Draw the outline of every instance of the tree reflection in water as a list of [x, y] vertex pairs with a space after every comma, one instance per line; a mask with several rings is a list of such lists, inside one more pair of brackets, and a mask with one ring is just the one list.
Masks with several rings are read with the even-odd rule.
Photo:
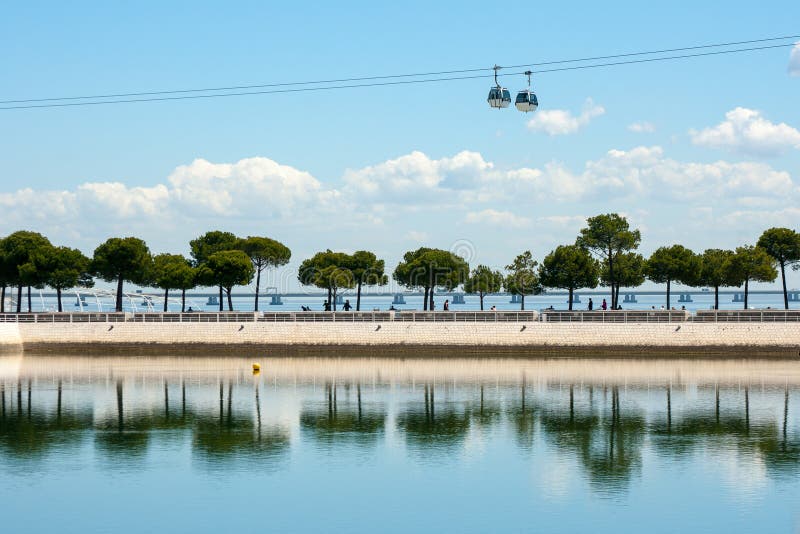
[[[344, 457], [353, 451], [359, 455], [387, 446], [386, 433], [405, 441], [412, 462], [458, 459], [468, 439], [475, 437], [487, 442], [509, 439], [522, 452], [524, 461], [565, 460], [563, 469], [578, 469], [594, 492], [605, 494], [626, 491], [641, 472], [645, 449], [673, 466], [695, 462], [699, 453], [735, 454], [736, 461], [759, 462], [770, 477], [800, 475], [800, 441], [795, 418], [789, 415], [795, 385], [771, 389], [768, 396], [758, 396], [757, 379], [676, 381], [638, 382], [621, 386], [621, 380], [568, 375], [543, 378], [523, 362], [500, 381], [488, 372], [467, 377], [434, 379], [445, 367], [427, 368], [415, 375], [413, 362], [408, 373], [371, 381], [378, 386], [366, 390], [358, 374], [336, 379], [336, 372], [321, 372], [297, 388], [287, 380], [266, 387], [258, 378], [228, 373], [205, 375], [188, 381], [174, 373], [149, 375], [146, 382], [131, 374], [108, 381], [106, 373], [73, 385], [67, 374], [42, 373], [35, 378], [22, 374], [0, 381], [0, 464], [40, 462], [53, 452], [76, 451], [84, 444], [93, 444], [98, 459], [111, 469], [141, 466], [147, 462], [148, 451], [169, 446], [177, 449], [190, 442], [193, 464], [208, 469], [279, 467], [289, 462], [289, 448], [310, 445]], [[300, 439], [290, 440], [290, 425], [273, 422], [279, 406], [281, 415], [299, 423]], [[300, 404], [282, 404], [280, 393], [293, 388]], [[483, 446], [481, 454], [494, 454], [495, 448]], [[325, 383], [312, 394], [311, 383]]]
[[300, 428], [318, 443], [328, 448], [340, 444], [352, 443], [363, 447], [373, 446], [385, 430], [386, 414], [384, 405], [380, 403], [369, 403], [369, 408], [365, 409], [363, 401], [361, 384], [356, 382], [356, 403], [349, 400], [352, 384], [346, 382], [344, 386], [348, 399], [342, 402], [338, 398], [339, 389], [335, 382], [326, 382], [324, 388], [324, 403], [305, 403], [300, 414]]
[[413, 452], [427, 454], [432, 453], [441, 454], [452, 453], [464, 440], [470, 428], [471, 414], [465, 404], [453, 402], [436, 403], [435, 383], [425, 383], [423, 389], [423, 402], [421, 407], [419, 402], [411, 402], [397, 415], [397, 426], [404, 433], [406, 441]]
[[612, 493], [626, 489], [632, 476], [641, 469], [641, 450], [645, 434], [645, 419], [641, 411], [631, 408], [621, 409], [619, 386], [612, 386], [610, 402], [605, 403], [599, 414], [593, 410], [593, 389], [589, 391], [591, 403], [576, 406], [574, 385], [569, 385], [569, 404], [567, 409], [556, 406], [548, 406], [541, 409], [540, 422], [546, 439], [555, 445], [559, 450], [573, 453], [582, 465], [590, 483], [596, 489]]

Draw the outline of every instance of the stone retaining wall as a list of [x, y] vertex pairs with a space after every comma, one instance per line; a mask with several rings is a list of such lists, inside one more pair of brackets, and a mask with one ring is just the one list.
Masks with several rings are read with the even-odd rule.
[[335, 347], [376, 351], [386, 349], [406, 351], [417, 348], [429, 349], [517, 353], [534, 352], [563, 352], [566, 348], [570, 354], [617, 350], [628, 352], [674, 351], [773, 352], [782, 356], [798, 357], [800, 353], [800, 323], [643, 323], [609, 324], [522, 322], [516, 323], [409, 323], [389, 322], [367, 323], [252, 323], [108, 323], [0, 324], [0, 347], [37, 352], [111, 352], [118, 350], [147, 353], [186, 351], [213, 353], [225, 348], [238, 352], [243, 348], [316, 348]]

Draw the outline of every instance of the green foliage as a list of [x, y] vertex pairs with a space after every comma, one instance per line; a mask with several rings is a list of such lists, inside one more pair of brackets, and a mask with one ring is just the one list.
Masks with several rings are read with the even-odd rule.
[[373, 252], [363, 251], [357, 251], [351, 255], [349, 268], [352, 273], [357, 285], [377, 285], [379, 286], [388, 284], [388, 277], [385, 273], [385, 263], [383, 259], [378, 259]]
[[39, 274], [29, 266], [21, 269], [21, 267], [31, 262], [32, 257], [52, 247], [50, 241], [39, 233], [28, 231], [18, 231], [9, 235], [0, 242], [0, 277], [5, 284], [14, 285], [29, 285], [42, 286], [44, 282]]
[[301, 264], [298, 275], [298, 280], [304, 285], [312, 285], [324, 289], [335, 291], [342, 288], [354, 288], [356, 283], [352, 272], [350, 268], [352, 260], [351, 256], [345, 253], [328, 250], [316, 253], [312, 258], [305, 259]]
[[156, 287], [167, 290], [172, 289], [184, 290], [193, 288], [196, 284], [196, 271], [191, 265], [190, 261], [181, 255], [169, 254], [159, 254], [153, 258], [152, 279]]
[[143, 240], [133, 237], [111, 238], [96, 248], [90, 267], [91, 271], [97, 276], [108, 282], [122, 280], [134, 283], [145, 283], [148, 277], [151, 258], [150, 252], [146, 244]]
[[224, 251], [237, 250], [241, 248], [241, 239], [230, 232], [218, 231], [209, 231], [190, 242], [191, 255], [194, 260], [196, 266], [206, 262], [209, 257], [214, 253]]
[[143, 240], [132, 237], [124, 238], [111, 238], [96, 248], [90, 266], [90, 272], [108, 282], [117, 281], [116, 299], [116, 311], [122, 311], [122, 297], [123, 281], [128, 281], [137, 284], [148, 284], [152, 260], [149, 249]]
[[631, 230], [627, 219], [615, 213], [595, 216], [587, 219], [587, 226], [580, 230], [580, 235], [577, 239], [577, 245], [591, 250], [607, 260], [618, 253], [638, 248], [641, 240], [640, 230]]
[[288, 263], [291, 258], [291, 253], [290, 249], [280, 242], [266, 237], [250, 236], [238, 242], [238, 247], [246, 253], [251, 260], [255, 269], [259, 272], [263, 271], [265, 268], [282, 266]]
[[676, 282], [688, 285], [694, 285], [698, 283], [700, 276], [702, 263], [700, 257], [696, 255], [690, 250], [680, 245], [675, 245], [668, 247], [659, 247], [646, 262], [645, 273], [650, 280], [656, 283], [667, 283]]
[[793, 264], [800, 262], [800, 233], [787, 228], [770, 228], [761, 235], [756, 245], [763, 249], [782, 266]]
[[534, 260], [531, 251], [526, 251], [516, 257], [513, 262], [504, 268], [509, 272], [504, 281], [503, 284], [509, 293], [522, 296], [522, 309], [524, 309], [524, 295], [540, 294], [541, 290], [541, 285], [537, 270], [538, 262]]
[[747, 246], [737, 247], [735, 254], [728, 263], [729, 269], [728, 274], [734, 285], [739, 286], [752, 281], [759, 282], [771, 282], [775, 280], [778, 274], [775, 265], [775, 261], [762, 247]]
[[472, 272], [464, 283], [464, 291], [467, 293], [478, 294], [480, 298], [480, 309], [483, 310], [483, 301], [486, 294], [496, 293], [500, 291], [502, 287], [504, 277], [500, 272], [484, 265], [478, 265]]
[[729, 264], [734, 255], [734, 251], [719, 249], [706, 249], [700, 257], [701, 259], [700, 284], [717, 288], [722, 287], [735, 286], [740, 284], [736, 280], [732, 279]]
[[[615, 256], [614, 263], [615, 272], [614, 277], [619, 287], [637, 287], [644, 283], [645, 279], [645, 265], [646, 261], [642, 255], [634, 252], [629, 252], [625, 253], [620, 253]], [[600, 279], [603, 285], [611, 286], [611, 277], [608, 263], [601, 264]]]
[[216, 252], [207, 257], [200, 270], [203, 273], [201, 277], [205, 280], [209, 280], [215, 285], [221, 286], [229, 292], [234, 286], [241, 285], [247, 285], [252, 281], [255, 271], [250, 259], [242, 250], [225, 250]]
[[789, 305], [785, 270], [787, 265], [793, 265], [795, 270], [800, 268], [800, 234], [788, 228], [770, 228], [764, 232], [758, 241], [757, 245], [765, 250], [770, 256], [774, 258], [780, 267], [785, 309], [789, 309]]
[[616, 261], [622, 254], [638, 248], [641, 240], [640, 230], [631, 230], [627, 219], [615, 213], [600, 215], [587, 219], [587, 226], [580, 230], [580, 234], [576, 241], [576, 245], [589, 249], [602, 259], [607, 270], [605, 282], [610, 284], [612, 291], [612, 308], [616, 308], [618, 289], [623, 283], [622, 274], [617, 268]]
[[33, 256], [31, 262], [35, 269], [44, 274], [45, 284], [53, 289], [60, 290], [76, 287], [90, 287], [94, 284], [88, 274], [90, 261], [80, 250], [67, 247], [48, 247]]
[[402, 261], [396, 268], [393, 274], [394, 279], [399, 283], [409, 288], [423, 288], [425, 293], [424, 309], [433, 308], [433, 294], [436, 287], [440, 287], [446, 290], [450, 290], [465, 282], [469, 274], [469, 265], [464, 259], [449, 251], [423, 247], [416, 250], [406, 252]]
[[356, 311], [360, 310], [361, 298], [361, 290], [363, 285], [386, 285], [388, 282], [388, 277], [385, 273], [385, 263], [383, 259], [378, 259], [374, 253], [361, 250], [352, 254], [350, 258], [350, 268], [357, 287], [357, 292]]
[[268, 267], [275, 267], [287, 264], [291, 257], [291, 250], [283, 244], [270, 238], [250, 236], [240, 242], [239, 245], [252, 261], [256, 274], [255, 300], [254, 309], [258, 312], [258, 306], [262, 271]]
[[576, 288], [597, 288], [599, 273], [599, 267], [598, 263], [585, 248], [577, 245], [563, 245], [558, 247], [543, 259], [539, 274], [542, 285], [546, 287], [565, 289], [570, 292], [569, 306], [572, 310], [572, 294]]
[[450, 290], [463, 283], [469, 275], [469, 265], [464, 259], [449, 251], [424, 247], [413, 251], [405, 252], [403, 260], [394, 271], [394, 279], [408, 288], [432, 288], [439, 287]]

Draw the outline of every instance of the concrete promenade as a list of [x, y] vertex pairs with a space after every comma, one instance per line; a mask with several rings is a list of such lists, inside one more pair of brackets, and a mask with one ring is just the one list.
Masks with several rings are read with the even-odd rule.
[[108, 354], [249, 354], [278, 353], [319, 355], [321, 351], [333, 349], [345, 355], [374, 355], [394, 352], [401, 356], [526, 355], [577, 356], [604, 355], [641, 357], [647, 354], [679, 356], [800, 358], [800, 313], [747, 311], [734, 315], [685, 314], [681, 312], [605, 312], [572, 312], [538, 313], [496, 312], [391, 314], [387, 313], [289, 314], [29, 314], [0, 316], [0, 349], [6, 352]]

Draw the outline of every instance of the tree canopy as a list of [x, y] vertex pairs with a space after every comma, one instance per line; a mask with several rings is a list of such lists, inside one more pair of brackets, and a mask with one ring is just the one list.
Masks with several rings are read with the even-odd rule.
[[569, 298], [568, 302], [569, 310], [573, 309], [573, 298], [574, 290], [581, 288], [597, 288], [599, 273], [598, 263], [585, 248], [577, 245], [563, 245], [558, 247], [544, 258], [539, 273], [541, 283], [545, 287], [565, 289], [569, 291]]
[[765, 231], [760, 237], [756, 246], [763, 248], [777, 263], [780, 268], [785, 309], [789, 309], [788, 296], [785, 270], [788, 265], [800, 265], [800, 233], [787, 228], [777, 228], [773, 227]]
[[93, 274], [108, 282], [117, 281], [116, 298], [116, 311], [122, 311], [122, 300], [123, 282], [127, 281], [135, 284], [146, 283], [152, 259], [148, 247], [142, 239], [132, 237], [124, 238], [111, 238], [96, 248], [91, 262], [90, 269]]
[[223, 288], [226, 292], [229, 312], [233, 310], [231, 293], [234, 286], [249, 284], [253, 278], [255, 270], [249, 257], [242, 250], [224, 250], [210, 254], [198, 268], [198, 279]]
[[182, 255], [170, 254], [165, 253], [157, 255], [153, 258], [152, 279], [155, 286], [165, 291], [163, 311], [168, 311], [169, 289], [181, 290], [183, 292], [182, 301], [182, 311], [184, 311], [185, 305], [185, 290], [195, 287], [197, 275], [195, 268], [193, 268], [190, 261]]
[[728, 263], [730, 280], [732, 280], [736, 286], [744, 285], [744, 309], [748, 308], [749, 282], [770, 282], [774, 281], [778, 274], [775, 266], [775, 261], [763, 248], [755, 246], [748, 245], [746, 246], [737, 247], [734, 255]]
[[719, 288], [740, 285], [731, 275], [730, 263], [735, 253], [731, 250], [713, 249], [706, 249], [700, 257], [701, 261], [700, 275], [699, 280], [701, 284], [710, 286], [714, 288], [715, 296], [715, 300], [714, 309], [719, 309]]
[[617, 288], [621, 282], [618, 278], [618, 274], [615, 261], [620, 254], [637, 249], [641, 241], [641, 235], [639, 230], [631, 230], [626, 218], [615, 213], [610, 213], [588, 218], [586, 227], [580, 230], [580, 234], [576, 240], [576, 244], [592, 251], [606, 264], [608, 272], [607, 277], [611, 285], [611, 291], [612, 309], [617, 307]]
[[57, 308], [59, 312], [63, 311], [62, 302], [62, 290], [77, 287], [93, 287], [93, 281], [89, 273], [90, 260], [79, 250], [67, 247], [56, 247], [50, 246], [42, 248], [33, 254], [28, 263], [20, 267], [21, 270], [28, 269], [37, 273], [41, 283], [55, 289], [57, 294]]
[[239, 245], [252, 261], [256, 275], [256, 281], [254, 311], [259, 311], [259, 296], [262, 271], [267, 268], [273, 268], [287, 264], [291, 258], [291, 250], [282, 243], [267, 237], [250, 236], [240, 241]]
[[373, 252], [361, 250], [352, 254], [350, 258], [350, 267], [356, 286], [357, 291], [356, 310], [360, 310], [362, 286], [385, 285], [388, 283], [388, 277], [385, 273], [385, 264], [384, 260], [378, 258]]
[[469, 265], [464, 259], [449, 251], [423, 247], [413, 251], [409, 251], [404, 254], [403, 260], [396, 268], [393, 275], [397, 282], [409, 288], [422, 288], [424, 292], [424, 309], [434, 309], [434, 289], [439, 287], [449, 291], [465, 282], [469, 274]]
[[504, 277], [500, 272], [484, 265], [479, 265], [473, 269], [470, 275], [464, 282], [464, 292], [469, 293], [478, 294], [480, 301], [480, 309], [484, 311], [484, 298], [486, 294], [496, 293], [501, 291]]
[[533, 257], [531, 251], [525, 251], [514, 259], [511, 263], [504, 268], [509, 271], [503, 283], [507, 291], [513, 295], [520, 295], [521, 299], [521, 309], [525, 310], [525, 296], [537, 294], [541, 292], [541, 285], [537, 270], [538, 262]]
[[339, 289], [355, 288], [356, 282], [351, 268], [352, 262], [352, 257], [346, 253], [328, 250], [318, 253], [302, 262], [298, 274], [298, 279], [302, 285], [312, 285], [328, 291], [328, 305], [336, 310], [336, 299]]
[[667, 247], [659, 247], [646, 262], [645, 271], [648, 278], [655, 283], [666, 283], [666, 308], [670, 309], [670, 297], [671, 283], [676, 282], [688, 285], [694, 285], [699, 281], [701, 268], [701, 259], [690, 250], [680, 245], [674, 245]]

